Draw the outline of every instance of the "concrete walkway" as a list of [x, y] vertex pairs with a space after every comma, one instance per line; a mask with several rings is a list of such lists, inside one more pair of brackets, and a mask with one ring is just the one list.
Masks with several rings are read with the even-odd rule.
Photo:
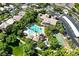
[[25, 42], [18, 37], [16, 38], [23, 44], [25, 44]]
[[19, 41], [23, 44], [24, 44], [26, 43], [22, 40]]

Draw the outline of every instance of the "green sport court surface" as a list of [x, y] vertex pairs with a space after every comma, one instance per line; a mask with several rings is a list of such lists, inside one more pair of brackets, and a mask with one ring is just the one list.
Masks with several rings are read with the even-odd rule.
[[54, 35], [56, 36], [56, 37], [59, 43], [59, 44], [64, 46], [64, 40], [63, 36], [59, 33]]

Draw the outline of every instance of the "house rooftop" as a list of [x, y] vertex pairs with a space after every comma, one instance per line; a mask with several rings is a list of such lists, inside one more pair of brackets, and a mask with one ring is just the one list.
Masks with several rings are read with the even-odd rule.
[[50, 18], [48, 14], [43, 14], [39, 16], [42, 20], [42, 23], [48, 23], [54, 25], [56, 25], [57, 20], [52, 16]]
[[14, 19], [10, 18], [12, 19], [8, 19], [6, 22], [6, 23], [11, 24], [15, 23], [14, 22]]
[[8, 5], [12, 8], [14, 8], [14, 6], [12, 5]]
[[13, 24], [14, 22], [15, 21], [11, 18], [12, 19], [9, 19], [1, 24], [0, 23], [0, 28], [5, 28], [9, 25]]
[[3, 11], [4, 11], [4, 8], [2, 7], [0, 7], [0, 10]]

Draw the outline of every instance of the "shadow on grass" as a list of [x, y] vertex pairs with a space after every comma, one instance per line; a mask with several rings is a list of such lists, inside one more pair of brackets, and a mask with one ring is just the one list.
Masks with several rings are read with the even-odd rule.
[[10, 45], [14, 46], [12, 47], [19, 46], [19, 44], [20, 40], [16, 40], [15, 42], [11, 43], [8, 44]]
[[9, 56], [12, 55], [12, 51], [13, 51], [11, 47], [6, 47], [5, 51], [9, 52], [8, 53], [7, 55]]

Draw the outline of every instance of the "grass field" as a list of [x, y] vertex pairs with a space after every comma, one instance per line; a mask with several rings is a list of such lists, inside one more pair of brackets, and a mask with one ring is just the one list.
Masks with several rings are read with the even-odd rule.
[[3, 46], [3, 42], [0, 41], [0, 47]]
[[23, 45], [19, 45], [21, 46], [12, 47], [13, 49], [13, 55], [18, 56], [23, 56]]

